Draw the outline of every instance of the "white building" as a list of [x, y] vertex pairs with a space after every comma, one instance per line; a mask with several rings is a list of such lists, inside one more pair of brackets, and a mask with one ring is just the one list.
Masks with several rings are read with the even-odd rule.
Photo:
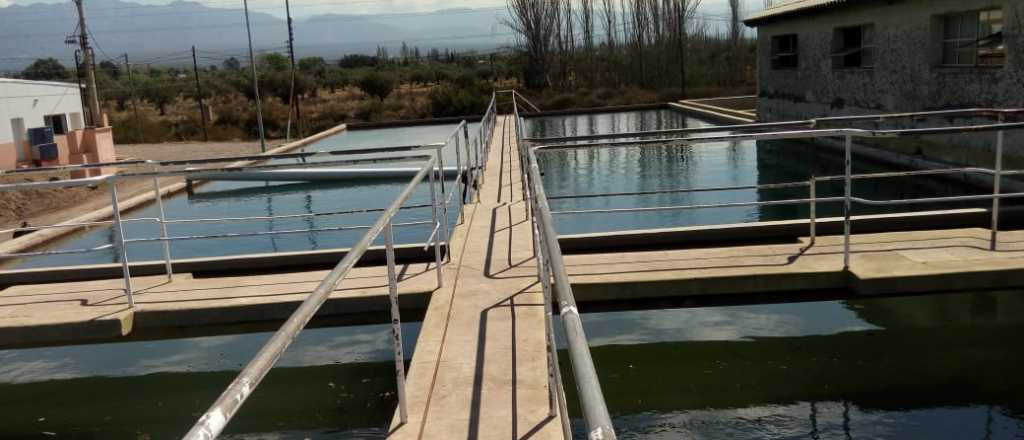
[[20, 163], [24, 164], [32, 161], [31, 151], [27, 143], [27, 129], [46, 126], [53, 128], [55, 136], [64, 135], [73, 130], [83, 129], [83, 108], [78, 84], [55, 82], [32, 81], [16, 79], [0, 78], [0, 169], [13, 169]]
[[77, 84], [0, 78], [0, 171], [25, 166], [31, 166], [33, 160], [27, 134], [28, 129], [39, 127], [49, 127], [53, 129], [55, 140], [59, 151], [57, 164], [76, 164], [114, 161], [112, 136], [110, 127], [85, 130], [80, 89]]

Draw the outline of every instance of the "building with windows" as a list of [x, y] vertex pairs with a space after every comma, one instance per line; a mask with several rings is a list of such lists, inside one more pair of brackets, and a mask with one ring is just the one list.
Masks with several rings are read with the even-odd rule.
[[[115, 160], [113, 139], [110, 127], [93, 128], [85, 127], [83, 106], [79, 86], [75, 84], [0, 78], [0, 170], [8, 170], [22, 167], [110, 162]], [[30, 144], [29, 130], [47, 126], [52, 132], [56, 155], [51, 150], [46, 157], [40, 157], [40, 152]], [[102, 172], [95, 169], [92, 174]]]
[[802, 119], [832, 115], [899, 112], [978, 107], [1024, 107], [1024, 0], [790, 0], [780, 2], [746, 19], [744, 23], [758, 29], [759, 73], [758, 112], [761, 119], [767, 121]]

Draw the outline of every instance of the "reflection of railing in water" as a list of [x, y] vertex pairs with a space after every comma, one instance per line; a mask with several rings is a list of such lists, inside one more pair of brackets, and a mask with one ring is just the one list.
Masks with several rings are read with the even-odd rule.
[[[1003, 170], [1004, 131], [1024, 128], [1024, 122], [1006, 123], [1006, 117], [1024, 115], [1024, 109], [975, 109], [931, 112], [825, 118], [815, 120], [676, 129], [639, 132], [599, 134], [550, 138], [526, 138], [525, 123], [515, 103], [519, 93], [511, 91], [519, 141], [522, 179], [532, 221], [539, 275], [549, 307], [551, 292], [557, 294], [581, 407], [588, 432], [595, 432], [606, 438], [616, 438], [596, 373], [562, 259], [552, 216], [594, 213], [645, 212], [674, 210], [779, 205], [809, 205], [810, 245], [814, 244], [816, 236], [816, 204], [821, 203], [842, 203], [844, 212], [844, 269], [850, 266], [851, 205], [855, 203], [875, 206], [992, 200], [991, 249], [996, 250], [998, 242], [1000, 200], [1024, 197], [1024, 193], [1002, 193], [1002, 177], [1024, 174], [1024, 170]], [[808, 181], [751, 185], [592, 194], [545, 196], [537, 154], [546, 150], [658, 146], [779, 139], [813, 139], [834, 137], [844, 138], [845, 172], [840, 176], [815, 176], [813, 170]], [[941, 134], [960, 134], [996, 132], [995, 168], [966, 167], [913, 171], [859, 174], [852, 174], [852, 143], [854, 138], [892, 138]], [[746, 189], [777, 189], [782, 188], [808, 188], [809, 197], [788, 200], [631, 208], [599, 209], [552, 212], [547, 200], [635, 196], [661, 194], [730, 191]], [[852, 196], [852, 181], [888, 177], [930, 176], [961, 173], [981, 173], [993, 176], [993, 194], [890, 200], [873, 200]], [[917, 119], [928, 117], [981, 117], [998, 119], [995, 123], [947, 127], [892, 130], [834, 129], [816, 129], [818, 125], [825, 122], [845, 124], [862, 121], [880, 122], [892, 119]], [[817, 183], [828, 181], [844, 181], [843, 197], [817, 197]], [[549, 349], [549, 376], [561, 386], [553, 340]], [[552, 410], [559, 409], [566, 425], [564, 393], [552, 393]], [[696, 134], [718, 132], [741, 133], [709, 136], [688, 136]]]

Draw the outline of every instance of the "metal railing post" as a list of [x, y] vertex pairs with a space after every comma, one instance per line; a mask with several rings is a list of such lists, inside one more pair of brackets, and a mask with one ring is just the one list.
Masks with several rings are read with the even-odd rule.
[[[429, 180], [431, 203], [432, 218], [435, 228], [439, 229], [443, 228], [438, 218], [438, 204], [435, 175], [433, 169], [429, 174]], [[442, 258], [440, 244], [440, 235], [436, 236], [434, 236], [433, 243], [435, 254], [435, 260], [438, 290], [443, 287]], [[450, 254], [451, 244], [446, 242], [449, 248]]]
[[852, 169], [852, 135], [847, 135], [845, 139], [844, 192], [844, 243], [843, 250], [844, 270], [849, 270], [850, 265], [851, 217]]
[[169, 282], [173, 281], [173, 271], [170, 244], [168, 237], [168, 232], [165, 211], [159, 181], [159, 177], [155, 176], [153, 179], [155, 198], [157, 204], [159, 217], [161, 238], [163, 242], [163, 252], [165, 263], [165, 271]]
[[[448, 210], [448, 201], [445, 182], [446, 178], [443, 163], [443, 150], [444, 146], [439, 146], [436, 148], [438, 177], [440, 186], [441, 202], [444, 227], [443, 227], [442, 236], [446, 245], [450, 248], [450, 238], [449, 234], [450, 220]], [[446, 257], [450, 260], [450, 252], [448, 252]]]
[[[459, 206], [459, 223], [464, 222], [464, 200], [466, 180], [461, 151], [461, 139], [456, 131], [454, 138], [457, 164], [456, 165], [456, 181], [453, 189], [457, 193], [454, 195], [458, 198]], [[462, 189], [459, 188], [461, 184]]]
[[817, 214], [816, 209], [817, 201], [816, 178], [813, 173], [809, 181], [809, 194], [810, 198], [809, 221], [810, 245], [814, 245], [816, 241], [817, 230], [816, 226]]
[[108, 181], [110, 188], [112, 210], [114, 222], [113, 221], [115, 245], [119, 253], [121, 262], [126, 294], [129, 307], [134, 308], [133, 290], [130, 269], [125, 241], [125, 237], [119, 205], [116, 185], [117, 181], [117, 177], [111, 177]]
[[387, 267], [392, 330], [397, 391], [400, 419], [403, 424], [408, 422], [406, 402], [404, 355], [402, 340], [400, 312], [398, 298], [398, 284], [395, 258], [392, 220], [389, 220], [384, 230], [386, 251]]
[[[990, 249], [994, 251], [998, 250], [999, 219], [1001, 187], [1003, 160], [1003, 152], [1005, 132], [1001, 129], [996, 135], [995, 169], [993, 175], [993, 181], [992, 220], [991, 230]], [[1004, 116], [1000, 113], [999, 120], [1000, 124], [1004, 122]]]

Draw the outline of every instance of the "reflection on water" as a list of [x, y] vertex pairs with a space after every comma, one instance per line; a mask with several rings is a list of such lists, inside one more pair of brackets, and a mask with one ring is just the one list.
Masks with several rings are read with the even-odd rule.
[[[54, 433], [58, 438], [163, 439], [179, 438], [213, 401], [269, 337], [268, 333], [160, 341], [153, 341], [0, 351], [0, 438], [49, 438], [46, 433]], [[389, 325], [305, 330], [228, 427], [228, 438], [304, 439], [309, 438], [382, 438], [396, 403]], [[407, 357], [411, 357], [420, 324], [403, 324], [403, 338]]]
[[[666, 439], [675, 438], [730, 439], [792, 438], [825, 439], [868, 438], [903, 439], [1021, 438], [1024, 434], [1024, 381], [1017, 370], [1024, 360], [1017, 341], [1024, 328], [1024, 299], [1019, 292], [986, 292], [826, 302], [587, 314], [584, 323], [608, 405], [621, 438]], [[565, 373], [567, 392], [574, 393], [570, 372]], [[581, 436], [581, 419], [574, 424]]]
[[[813, 170], [816, 176], [842, 175], [843, 158], [827, 148], [813, 148], [811, 144], [786, 141], [746, 142], [717, 142], [684, 146], [655, 146], [541, 151], [538, 155], [548, 196], [742, 186], [808, 181]], [[718, 208], [633, 213], [629, 212], [562, 215], [554, 216], [559, 231], [564, 234], [782, 220], [808, 217], [807, 205]], [[707, 122], [667, 110], [550, 117], [528, 120], [530, 135], [541, 137], [709, 126]], [[809, 197], [809, 189], [805, 188], [759, 190], [753, 189], [615, 197], [551, 200], [553, 211], [712, 204], [767, 201]], [[879, 200], [960, 195], [982, 192], [944, 180], [916, 177], [858, 180], [853, 187], [853, 196]], [[918, 205], [888, 208], [855, 206], [855, 214], [941, 209], [966, 206], [946, 203], [941, 205]], [[854, 174], [896, 170], [890, 167], [854, 158]], [[819, 183], [819, 198], [842, 195], [842, 182]], [[833, 203], [819, 206], [819, 216], [840, 215], [841, 205]]]
[[[310, 183], [215, 182], [199, 187], [195, 196], [180, 194], [164, 201], [168, 219], [188, 219], [273, 216], [336, 212], [345, 210], [387, 207], [410, 180], [404, 179]], [[172, 257], [178, 259], [258, 253], [301, 251], [349, 247], [365, 234], [365, 229], [321, 232], [302, 232], [282, 235], [178, 241], [172, 243]], [[169, 235], [175, 237], [277, 231], [298, 231], [320, 228], [369, 226], [378, 218], [378, 213], [219, 223], [168, 224]], [[321, 151], [443, 142], [456, 125], [439, 125], [344, 132], [308, 146], [302, 151]], [[119, 256], [113, 248], [102, 251], [24, 259], [11, 263], [14, 268], [63, 266], [119, 262]], [[36, 250], [61, 250], [91, 248], [113, 243], [113, 230], [108, 227], [90, 229]], [[429, 224], [394, 228], [396, 244], [423, 243], [433, 230]], [[129, 260], [134, 261], [163, 260], [162, 245], [157, 243], [133, 243], [128, 246]], [[159, 225], [151, 222], [129, 222], [125, 226], [126, 238], [131, 239], [160, 237]], [[397, 224], [431, 220], [430, 209], [404, 210], [396, 219]], [[428, 183], [417, 188], [407, 205], [430, 204], [430, 193]], [[157, 206], [153, 205], [129, 213], [125, 219], [159, 218]], [[454, 146], [445, 149], [446, 167], [455, 166]], [[458, 206], [449, 210], [449, 218], [457, 218]], [[471, 124], [469, 134], [475, 136], [477, 124]], [[452, 187], [453, 180], [448, 180], [448, 188]]]

